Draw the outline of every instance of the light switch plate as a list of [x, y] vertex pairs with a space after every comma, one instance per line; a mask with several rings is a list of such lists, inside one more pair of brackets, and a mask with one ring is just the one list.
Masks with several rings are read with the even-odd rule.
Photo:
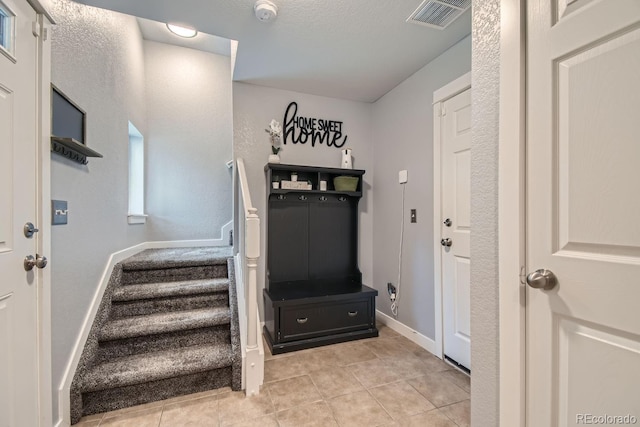
[[399, 171], [399, 183], [402, 184], [407, 183], [408, 181], [408, 171], [406, 170], [403, 170]]
[[67, 224], [68, 212], [68, 208], [67, 201], [56, 200], [52, 200], [52, 225], [58, 225]]

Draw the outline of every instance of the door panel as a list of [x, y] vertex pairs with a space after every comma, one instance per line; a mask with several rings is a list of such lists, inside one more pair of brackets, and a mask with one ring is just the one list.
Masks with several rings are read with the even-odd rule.
[[467, 148], [455, 153], [455, 195], [456, 199], [455, 206], [456, 207], [455, 214], [456, 219], [455, 226], [455, 231], [466, 235], [470, 229], [470, 168], [470, 149]]
[[[305, 202], [272, 200], [269, 215], [268, 235], [269, 242], [280, 242], [269, 246], [269, 258], [268, 273], [270, 282], [307, 280], [309, 275], [308, 252], [309, 226], [309, 205]], [[271, 236], [278, 236], [277, 239]]]
[[454, 318], [454, 333], [457, 338], [470, 342], [470, 262], [469, 258], [459, 257], [455, 257], [455, 281], [456, 287], [454, 296], [455, 300], [454, 307], [455, 311]]
[[[441, 148], [442, 158], [441, 162], [442, 180], [441, 195], [442, 201], [441, 236], [445, 239], [451, 239], [452, 246], [442, 248], [443, 324], [443, 346], [444, 354], [467, 368], [470, 368], [470, 239], [471, 235], [470, 220], [470, 159], [471, 137], [471, 91], [468, 90], [444, 102], [443, 108], [445, 113], [441, 120], [442, 133]], [[450, 228], [443, 224], [446, 218], [452, 219]]]
[[9, 387], [5, 387], [4, 385], [14, 384], [13, 372], [12, 368], [14, 365], [14, 354], [8, 350], [13, 343], [15, 338], [13, 333], [15, 324], [13, 305], [14, 299], [12, 294], [0, 295], [0, 349], [0, 382], [3, 386], [0, 389], [0, 425], [5, 426], [10, 426], [14, 419], [14, 397]]
[[[575, 319], [562, 318], [558, 320], [558, 392], [560, 399], [558, 403], [559, 414], [558, 419], [560, 426], [563, 420], [578, 422], [577, 415], [585, 413], [603, 415], [626, 415], [638, 407], [638, 394], [632, 389], [628, 389], [623, 393], [615, 393], [621, 386], [620, 379], [636, 384], [640, 383], [640, 370], [631, 367], [640, 366], [640, 343], [636, 340], [627, 338], [619, 331], [593, 326]], [[617, 363], [601, 363], [608, 360], [615, 360]], [[612, 392], [616, 395], [615, 399], [610, 398]], [[589, 355], [588, 359], [583, 355]]]
[[32, 32], [32, 24], [36, 18], [35, 12], [25, 0], [0, 0], [0, 6], [14, 18], [9, 24], [14, 26], [15, 30], [12, 35], [11, 52], [0, 52], [0, 318], [0, 427], [38, 426], [38, 399], [37, 291], [38, 283], [35, 271], [26, 272], [23, 266], [25, 255], [36, 256], [36, 237], [26, 238], [22, 229], [26, 221], [36, 224], [36, 160], [37, 146], [36, 113], [37, 41]]
[[309, 279], [327, 279], [348, 277], [354, 274], [353, 266], [357, 264], [357, 218], [355, 217], [357, 210], [352, 207], [349, 200], [341, 202], [331, 197], [328, 201], [320, 203], [314, 202], [309, 204], [309, 222], [310, 226], [309, 235]]
[[[640, 135], [640, 95], [629, 87], [629, 69], [640, 69], [640, 30], [636, 30], [622, 36], [592, 45], [587, 49], [572, 53], [558, 62], [557, 82], [558, 92], [558, 184], [559, 200], [558, 249], [590, 254], [615, 254], [637, 258], [640, 254], [640, 227], [630, 226], [640, 218], [640, 204], [625, 195], [636, 193], [640, 179], [640, 168], [636, 167], [640, 154], [640, 144], [628, 144]], [[606, 85], [593, 84], [602, 80]]]
[[527, 18], [527, 270], [532, 271], [541, 268], [549, 269], [557, 276], [558, 285], [549, 291], [527, 287], [526, 334], [526, 399], [527, 425], [569, 426], [586, 424], [584, 416], [634, 416], [640, 419], [640, 378], [636, 368], [640, 363], [640, 318], [637, 303], [640, 297], [640, 228], [637, 223], [640, 213], [639, 183], [640, 125], [640, 2], [633, 0], [610, 2], [599, 0], [558, 1], [554, 2], [528, 2]]
[[13, 199], [13, 158], [12, 154], [13, 150], [12, 123], [14, 104], [13, 93], [6, 87], [0, 85], [0, 153], [4, 153], [0, 158], [0, 193], [3, 197], [0, 197], [0, 252], [10, 251], [12, 246], [13, 237], [11, 231], [13, 228], [12, 208], [11, 203]]

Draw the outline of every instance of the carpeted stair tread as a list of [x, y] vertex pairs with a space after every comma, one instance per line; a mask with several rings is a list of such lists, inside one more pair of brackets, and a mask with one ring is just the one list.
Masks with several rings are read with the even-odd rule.
[[116, 264], [90, 331], [71, 386], [71, 422], [76, 423], [85, 415], [105, 412], [173, 397], [228, 386], [235, 390], [241, 390], [242, 363], [232, 247], [189, 247], [145, 250]]
[[228, 291], [229, 282], [228, 278], [217, 278], [215, 279], [185, 280], [186, 281], [164, 282], [126, 285], [118, 288], [113, 292], [112, 301], [131, 301], [145, 299], [152, 299], [179, 296], [197, 295], [209, 293]]
[[230, 311], [229, 307], [211, 307], [209, 308], [161, 313], [124, 318], [108, 321], [100, 331], [99, 340], [106, 341], [158, 334], [183, 330], [200, 328], [220, 325], [229, 324], [230, 320]]
[[223, 368], [231, 366], [232, 360], [231, 344], [209, 344], [205, 345], [187, 347], [154, 353], [148, 353], [125, 357], [98, 365], [88, 371], [82, 383], [82, 392], [88, 392], [110, 389], [176, 377]]
[[121, 262], [123, 270], [153, 270], [165, 268], [190, 267], [199, 266], [226, 265], [228, 258], [233, 256], [233, 249], [230, 247], [203, 247], [199, 248], [181, 248], [147, 249]]

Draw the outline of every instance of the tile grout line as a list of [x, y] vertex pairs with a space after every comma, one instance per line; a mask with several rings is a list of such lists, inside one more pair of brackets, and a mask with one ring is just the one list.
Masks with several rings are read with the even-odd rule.
[[[310, 374], [309, 376], [312, 383], [315, 387], [322, 399], [322, 400], [328, 408], [331, 413], [332, 417], [336, 424], [336, 425], [340, 426], [340, 424], [337, 419], [334, 412], [332, 407], [325, 397], [324, 396], [320, 391], [312, 376]], [[358, 381], [357, 379], [356, 377], [356, 381]]]
[[374, 400], [383, 410], [388, 415], [392, 422], [396, 422], [397, 421], [386, 408], [370, 391], [369, 389], [365, 389]]
[[[434, 409], [439, 409], [439, 407], [432, 402], [429, 398], [422, 393], [415, 387], [411, 383], [407, 381], [407, 385], [408, 384], [417, 392], [430, 403], [434, 406]], [[421, 377], [417, 377], [415, 378], [419, 378]], [[422, 375], [425, 376], [427, 375]], [[414, 377], [413, 379], [415, 379]]]
[[[452, 422], [457, 426], [460, 427], [460, 424], [459, 424], [446, 413], [443, 412], [444, 415]], [[450, 406], [458, 404], [465, 401], [466, 400], [471, 400], [469, 399], [465, 399], [465, 400], [447, 405], [442, 406], [441, 408], [445, 408]], [[440, 409], [439, 407], [438, 409]]]
[[265, 392], [266, 392], [270, 402], [271, 402], [271, 407], [273, 408], [273, 412], [275, 420], [278, 426], [280, 426], [280, 423], [277, 414], [277, 409], [276, 411], [274, 400], [272, 396], [271, 395], [270, 387], [266, 386], [268, 387], [265, 387]]

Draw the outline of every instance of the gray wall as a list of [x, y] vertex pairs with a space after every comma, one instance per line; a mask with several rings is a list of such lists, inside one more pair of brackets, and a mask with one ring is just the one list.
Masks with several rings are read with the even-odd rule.
[[[433, 92], [471, 70], [471, 36], [462, 40], [388, 93], [373, 105], [373, 134], [375, 145], [374, 167], [375, 171], [374, 228], [373, 252], [375, 287], [379, 290], [378, 309], [391, 316], [390, 304], [386, 288], [387, 281], [397, 284], [401, 210], [402, 187], [398, 182], [398, 171], [408, 169], [408, 182], [405, 189], [405, 229], [403, 251], [401, 294], [398, 316], [399, 321], [431, 339], [435, 339], [434, 295], [433, 210]], [[417, 223], [409, 223], [409, 211], [413, 208], [417, 209]]]
[[146, 210], [149, 215], [147, 226], [150, 240], [172, 240], [211, 239], [219, 237], [221, 227], [232, 219], [231, 184], [232, 173], [225, 164], [232, 156], [232, 93], [230, 57], [149, 41], [144, 41], [147, 109], [146, 158]]
[[[80, 5], [66, 0], [54, 0], [52, 12], [58, 25], [53, 27], [52, 40], [52, 80], [55, 85], [86, 111], [87, 145], [105, 156], [101, 159], [91, 159], [87, 166], [81, 166], [53, 153], [51, 157], [51, 198], [68, 200], [69, 224], [52, 227], [52, 250], [50, 267], [52, 271], [52, 356], [53, 388], [57, 389], [96, 288], [110, 254], [145, 240], [144, 228], [127, 225], [128, 201], [128, 120], [133, 120], [143, 133], [146, 127], [143, 51], [142, 39], [135, 18]], [[53, 392], [54, 421], [57, 418], [57, 392]]]
[[498, 158], [500, 53], [499, 49], [500, 27], [500, 0], [473, 0], [473, 41], [472, 76], [473, 98], [472, 102], [471, 199], [471, 225], [473, 232], [471, 243], [471, 325], [472, 345], [471, 363], [473, 372], [471, 420], [473, 426], [499, 426], [499, 391], [498, 290]]
[[[218, 238], [221, 226], [231, 220], [231, 173], [224, 164], [232, 155], [232, 108], [230, 62], [228, 58], [189, 49], [143, 42], [136, 19], [129, 16], [90, 7], [66, 0], [54, 0], [52, 11], [57, 23], [52, 32], [52, 82], [87, 112], [87, 145], [103, 154], [104, 158], [90, 160], [89, 166], [81, 166], [52, 153], [51, 178], [52, 198], [69, 202], [69, 225], [53, 226], [51, 259], [52, 277], [52, 348], [53, 420], [58, 419], [58, 389], [75, 343], [110, 254], [145, 241]], [[128, 204], [128, 120], [144, 134], [147, 146], [146, 171], [147, 193], [147, 212], [151, 215], [146, 225], [127, 224]]]
[[[374, 180], [373, 144], [371, 104], [310, 95], [236, 82], [233, 86], [234, 110], [234, 156], [243, 158], [246, 166], [252, 201], [263, 222], [265, 217], [266, 185], [263, 169], [271, 152], [269, 136], [265, 131], [271, 120], [275, 119], [282, 123], [285, 110], [291, 101], [298, 102], [298, 115], [302, 116], [343, 121], [343, 131], [349, 138], [344, 148], [353, 148], [353, 168], [366, 170], [363, 185], [364, 193], [359, 205], [359, 265], [365, 284], [373, 285], [373, 238], [373, 205], [372, 184]], [[280, 153], [282, 163], [331, 167], [340, 167], [341, 153], [339, 148], [322, 145], [311, 147], [311, 143], [293, 145], [288, 143]], [[265, 274], [264, 257], [261, 256], [258, 274], [259, 293], [264, 286]], [[262, 229], [262, 254], [264, 255], [265, 229], [263, 224]]]

